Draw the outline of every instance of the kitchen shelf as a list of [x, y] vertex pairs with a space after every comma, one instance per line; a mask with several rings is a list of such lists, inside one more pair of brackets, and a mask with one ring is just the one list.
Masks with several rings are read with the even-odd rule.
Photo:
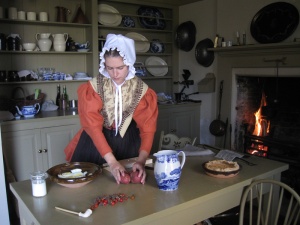
[[136, 31], [142, 32], [149, 33], [147, 32], [152, 33], [152, 32], [159, 33], [171, 33], [174, 31], [170, 30], [162, 30], [154, 29], [150, 29], [135, 27], [129, 27], [115, 26], [111, 26], [99, 25], [97, 26], [101, 29], [111, 29], [124, 31], [131, 32], [138, 32]]
[[82, 54], [83, 55], [88, 54], [92, 54], [92, 52], [88, 51], [90, 52], [79, 52], [67, 51], [63, 52], [49, 51], [0, 51], [0, 54], [70, 54], [74, 55], [73, 54], [77, 55], [78, 53], [78, 55]]
[[47, 81], [25, 81], [9, 82], [0, 82], [0, 85], [11, 85], [15, 86], [15, 85], [32, 84], [43, 84], [47, 83], [51, 84], [56, 83], [74, 83], [87, 82], [87, 80], [51, 80]]
[[147, 76], [138, 76], [143, 80], [150, 80], [157, 79], [155, 80], [168, 79], [173, 79], [173, 77], [171, 76], [155, 76], [157, 77], [149, 75]]
[[15, 20], [7, 19], [0, 19], [0, 23], [14, 24], [27, 25], [41, 25], [54, 26], [71, 27], [81, 27], [83, 28], [92, 27], [92, 24], [87, 24], [71, 23], [65, 22], [61, 22], [45, 21], [47, 22], [41, 21], [37, 21], [39, 20], [33, 21], [23, 20], [13, 19]]
[[300, 46], [300, 42], [290, 42], [288, 43], [279, 43], [263, 44], [243, 45], [239, 46], [225, 47], [209, 48], [206, 50], [211, 51], [212, 51], [216, 53], [227, 55], [240, 54], [255, 54], [258, 52], [277, 52], [281, 53], [286, 52], [299, 52]]

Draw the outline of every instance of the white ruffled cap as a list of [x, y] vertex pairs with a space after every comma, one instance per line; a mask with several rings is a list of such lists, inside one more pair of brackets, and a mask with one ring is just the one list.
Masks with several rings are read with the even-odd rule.
[[129, 66], [129, 70], [128, 75], [124, 80], [128, 80], [134, 77], [136, 72], [134, 66], [136, 59], [135, 47], [134, 40], [131, 39], [119, 34], [108, 34], [104, 45], [100, 54], [100, 66], [99, 70], [100, 74], [104, 75], [105, 77], [110, 78], [109, 74], [106, 70], [104, 65], [105, 61], [104, 55], [106, 51], [113, 50], [117, 49], [119, 51], [120, 55], [123, 59], [125, 65]]

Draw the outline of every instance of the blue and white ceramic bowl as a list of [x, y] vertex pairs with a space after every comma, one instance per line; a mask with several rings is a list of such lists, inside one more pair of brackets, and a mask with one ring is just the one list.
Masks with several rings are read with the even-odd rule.
[[153, 53], [163, 53], [165, 51], [165, 47], [163, 43], [162, 43], [157, 39], [153, 39], [151, 43], [150, 44], [150, 51]]
[[122, 24], [126, 27], [135, 27], [135, 21], [129, 16], [124, 16], [122, 20]]

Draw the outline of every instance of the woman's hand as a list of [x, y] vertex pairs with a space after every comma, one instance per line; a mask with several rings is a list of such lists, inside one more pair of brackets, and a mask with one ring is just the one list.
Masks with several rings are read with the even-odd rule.
[[142, 177], [141, 182], [143, 184], [145, 184], [146, 177], [146, 173], [145, 169], [144, 164], [137, 162], [133, 164], [132, 170], [133, 172], [137, 171], [139, 172], [138, 177]]
[[140, 150], [139, 155], [137, 161], [133, 164], [132, 171], [139, 171], [138, 177], [142, 177], [141, 182], [143, 184], [145, 184], [146, 176], [145, 165], [148, 155], [149, 155], [147, 151], [143, 150]]
[[104, 158], [108, 164], [110, 169], [110, 171], [114, 177], [117, 183], [120, 184], [121, 178], [121, 176], [124, 176], [125, 170], [124, 166], [121, 165], [116, 159], [114, 155], [110, 152], [105, 155]]
[[125, 168], [117, 161], [116, 161], [111, 164], [109, 164], [110, 170], [115, 179], [118, 184], [120, 184], [121, 178], [121, 176], [124, 176], [125, 172]]

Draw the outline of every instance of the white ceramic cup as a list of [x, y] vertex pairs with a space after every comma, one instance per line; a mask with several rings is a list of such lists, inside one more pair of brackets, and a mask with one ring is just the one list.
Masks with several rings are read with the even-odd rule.
[[27, 12], [27, 20], [34, 21], [36, 20], [36, 13], [34, 12]]
[[17, 19], [17, 8], [15, 7], [9, 7], [8, 12], [8, 19]]
[[39, 12], [39, 20], [42, 21], [48, 21], [48, 13], [46, 12]]
[[25, 20], [26, 18], [26, 13], [23, 11], [18, 11], [17, 16], [18, 19], [21, 20]]
[[3, 19], [4, 17], [3, 11], [3, 7], [0, 6], [0, 19]]

